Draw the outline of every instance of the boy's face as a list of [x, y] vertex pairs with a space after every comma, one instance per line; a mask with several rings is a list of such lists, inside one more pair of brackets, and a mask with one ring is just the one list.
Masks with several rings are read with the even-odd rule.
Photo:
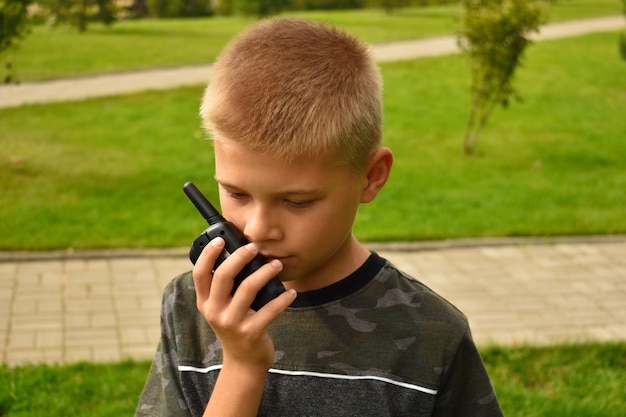
[[290, 164], [270, 154], [248, 148], [238, 143], [227, 141], [214, 141], [215, 154], [216, 180], [219, 185], [220, 203], [224, 217], [236, 225], [250, 241], [257, 245], [261, 254], [268, 259], [279, 259], [285, 266], [280, 276], [287, 287], [302, 291], [312, 290], [334, 283], [352, 272], [362, 263], [363, 249], [352, 236], [352, 226], [367, 183], [366, 174], [358, 176], [346, 166], [338, 166], [322, 156], [298, 160]]

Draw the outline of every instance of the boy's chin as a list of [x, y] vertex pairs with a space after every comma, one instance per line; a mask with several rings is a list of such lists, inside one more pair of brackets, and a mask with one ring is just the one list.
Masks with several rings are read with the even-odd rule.
[[296, 281], [298, 278], [296, 274], [292, 273], [291, 274], [287, 271], [283, 270], [279, 275], [280, 280], [284, 283]]
[[299, 281], [301, 282], [303, 279], [302, 271], [294, 268], [290, 268], [286, 265], [283, 270], [279, 274], [280, 281], [286, 284], [291, 283], [291, 287], [295, 283]]

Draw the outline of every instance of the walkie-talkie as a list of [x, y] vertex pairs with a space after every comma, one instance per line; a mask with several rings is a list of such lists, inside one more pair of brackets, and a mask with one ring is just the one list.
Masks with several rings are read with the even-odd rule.
[[[191, 261], [194, 265], [205, 246], [214, 238], [221, 237], [225, 240], [225, 247], [215, 263], [214, 270], [232, 253], [238, 248], [249, 243], [241, 231], [223, 217], [192, 182], [186, 182], [182, 189], [209, 224], [209, 227], [196, 238], [191, 247], [189, 255]], [[265, 286], [259, 291], [251, 306], [256, 311], [286, 290], [277, 275]], [[251, 262], [247, 264], [235, 278], [233, 290], [233, 295], [244, 279], [262, 266], [268, 262], [261, 255], [257, 255]]]

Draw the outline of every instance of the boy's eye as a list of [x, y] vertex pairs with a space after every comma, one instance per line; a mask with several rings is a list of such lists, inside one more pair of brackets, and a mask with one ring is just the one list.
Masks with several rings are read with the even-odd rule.
[[313, 202], [312, 200], [304, 201], [298, 201], [290, 200], [286, 200], [287, 203], [291, 206], [295, 208], [306, 208], [310, 206]]
[[238, 200], [243, 199], [247, 197], [247, 194], [238, 192], [231, 192], [227, 194], [229, 194], [229, 197]]

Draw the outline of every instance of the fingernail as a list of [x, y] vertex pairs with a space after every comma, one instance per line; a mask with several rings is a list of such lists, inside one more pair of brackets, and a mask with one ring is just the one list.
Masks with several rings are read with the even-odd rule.
[[256, 252], [258, 250], [255, 244], [253, 243], [249, 243], [245, 245], [245, 247], [246, 249], [252, 252]]
[[224, 239], [220, 237], [217, 237], [211, 241], [211, 244], [216, 247], [223, 247], [224, 245]]
[[281, 264], [283, 263], [276, 259], [272, 260], [270, 262], [271, 266], [272, 264], [275, 268], [279, 269], [282, 269], [283, 265]]

